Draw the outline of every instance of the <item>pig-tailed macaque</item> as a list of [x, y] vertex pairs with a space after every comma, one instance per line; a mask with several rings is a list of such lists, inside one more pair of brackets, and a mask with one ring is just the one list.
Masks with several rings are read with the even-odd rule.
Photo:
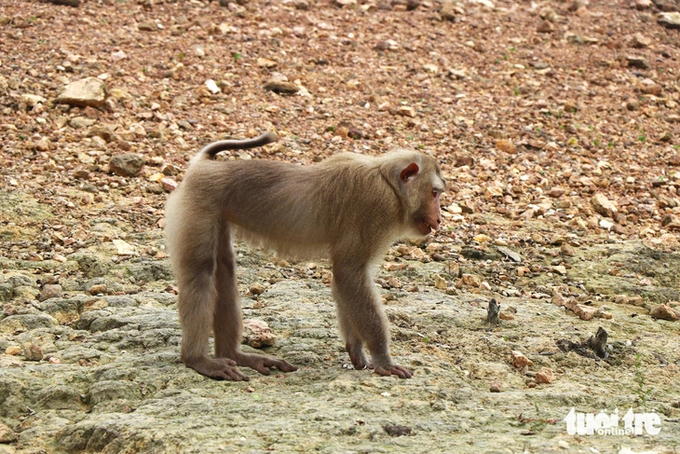
[[[224, 140], [207, 145], [192, 159], [183, 181], [169, 198], [166, 208], [166, 231], [167, 244], [179, 287], [179, 314], [182, 330], [181, 359], [187, 366], [208, 377], [230, 380], [248, 380], [235, 366], [248, 366], [267, 376], [273, 366], [283, 372], [296, 371], [296, 367], [283, 360], [241, 352], [242, 319], [237, 290], [235, 255], [232, 243], [234, 233], [289, 256], [300, 257], [324, 255], [330, 258], [333, 270], [332, 291], [336, 302], [340, 328], [353, 366], [357, 369], [371, 368], [380, 375], [410, 378], [412, 372], [394, 363], [390, 354], [388, 325], [369, 269], [394, 241], [406, 237], [423, 237], [440, 226], [440, 196], [446, 189], [438, 164], [432, 157], [412, 151], [398, 150], [378, 158], [348, 153], [333, 156], [320, 163], [306, 166], [282, 162], [258, 160], [218, 161], [213, 159], [220, 151], [258, 147], [277, 140], [277, 135], [268, 132], [250, 140]], [[215, 358], [207, 356], [211, 326], [214, 334]], [[370, 353], [371, 361], [365, 356], [364, 344]]]

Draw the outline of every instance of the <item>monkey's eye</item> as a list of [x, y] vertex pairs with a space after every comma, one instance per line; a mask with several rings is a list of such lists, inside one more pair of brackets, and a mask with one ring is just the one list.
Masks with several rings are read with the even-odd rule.
[[433, 198], [437, 198], [439, 194], [439, 193], [435, 188], [434, 190], [433, 188], [432, 193]]

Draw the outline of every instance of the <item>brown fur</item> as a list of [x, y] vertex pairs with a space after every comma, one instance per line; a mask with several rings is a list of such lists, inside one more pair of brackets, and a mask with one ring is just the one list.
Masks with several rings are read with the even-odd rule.
[[[297, 369], [283, 360], [241, 353], [240, 346], [242, 324], [238, 298], [232, 237], [234, 230], [249, 239], [294, 257], [329, 256], [333, 267], [333, 294], [337, 303], [340, 327], [352, 362], [356, 368], [373, 367], [379, 374], [411, 377], [411, 372], [393, 363], [389, 351], [389, 334], [386, 320], [368, 268], [393, 242], [405, 236], [422, 236], [440, 224], [439, 194], [446, 189], [438, 165], [431, 157], [402, 149], [377, 159], [345, 152], [315, 165], [305, 166], [275, 161], [216, 161], [209, 159], [221, 150], [259, 146], [276, 138], [266, 134], [250, 141], [229, 141], [207, 146], [193, 159], [183, 181], [166, 203], [166, 229], [167, 243], [179, 285], [179, 309], [183, 335], [181, 356], [186, 365], [207, 376], [236, 380], [247, 379], [233, 365], [249, 366], [267, 375], [271, 366], [289, 372]], [[215, 338], [215, 360], [207, 357], [208, 336], [212, 325]], [[365, 343], [372, 356], [372, 365], [367, 359], [363, 350]]]

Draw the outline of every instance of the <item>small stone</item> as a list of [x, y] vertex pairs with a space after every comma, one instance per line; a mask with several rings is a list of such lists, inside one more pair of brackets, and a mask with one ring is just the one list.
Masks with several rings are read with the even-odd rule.
[[557, 17], [557, 15], [554, 10], [550, 7], [546, 6], [539, 11], [539, 15], [541, 18], [551, 22], [554, 22]]
[[128, 243], [122, 240], [118, 239], [114, 239], [112, 242], [116, 248], [118, 255], [124, 256], [128, 256], [137, 255], [134, 247]]
[[451, 1], [452, 2], [442, 2], [440, 11], [440, 15], [443, 20], [453, 22], [457, 21], [458, 16], [465, 14], [465, 11], [459, 6], [455, 3]]
[[294, 94], [300, 91], [301, 87], [293, 83], [289, 82], [276, 80], [272, 80], [265, 85], [263, 89], [279, 94]]
[[600, 214], [607, 217], [613, 217], [618, 211], [617, 207], [610, 201], [607, 198], [604, 194], [600, 193], [596, 193], [591, 199], [591, 203], [595, 211]]
[[93, 119], [80, 116], [69, 119], [69, 126], [75, 129], [83, 129], [91, 126], [96, 123], [96, 120], [94, 119]]
[[212, 94], [216, 94], [221, 92], [221, 91], [216, 82], [213, 79], [209, 79], [205, 81], [205, 85]]
[[551, 188], [547, 193], [548, 196], [554, 198], [559, 198], [563, 196], [565, 194], [566, 190], [564, 188], [554, 187], [556, 188]]
[[520, 255], [514, 251], [508, 248], [501, 246], [497, 246], [497, 250], [504, 255], [512, 260], [513, 262], [520, 263], [522, 262], [522, 259]]
[[565, 35], [565, 39], [570, 43], [579, 45], [583, 45], [585, 42], [583, 36], [579, 35], [569, 32], [568, 31]]
[[158, 25], [153, 21], [146, 21], [137, 24], [137, 29], [140, 31], [157, 31], [158, 29]]
[[676, 153], [670, 157], [668, 161], [670, 165], [676, 166], [680, 166], [680, 153]]
[[515, 144], [508, 140], [497, 140], [495, 143], [496, 148], [504, 152], [509, 154], [513, 154], [513, 155], [517, 153], [517, 148]]
[[100, 137], [107, 142], [111, 142], [113, 138], [113, 131], [109, 128], [105, 126], [96, 126], [87, 131], [87, 137]]
[[243, 339], [242, 343], [246, 344], [254, 348], [260, 348], [264, 346], [271, 346], [275, 344], [276, 338], [269, 327], [266, 322], [254, 319], [247, 319], [243, 321]]
[[469, 274], [463, 274], [461, 277], [461, 281], [466, 285], [474, 287], [480, 287], [481, 283], [481, 281], [479, 277], [475, 275]]
[[12, 346], [8, 346], [5, 351], [5, 354], [13, 356], [19, 355], [22, 351], [21, 347], [14, 345], [10, 345]]
[[614, 298], [614, 302], [617, 304], [626, 304], [635, 306], [640, 307], [644, 306], [646, 304], [643, 298], [637, 295], [633, 296], [623, 295], [616, 295]]
[[439, 72], [439, 68], [438, 66], [434, 64], [429, 63], [424, 65], [423, 64], [423, 69], [425, 69], [425, 71], [431, 73], [436, 74]]
[[512, 362], [513, 366], [519, 369], [525, 366], [529, 366], [533, 365], [533, 361], [529, 360], [525, 355], [518, 351], [512, 351], [511, 354]]
[[554, 30], [554, 25], [548, 20], [544, 20], [538, 25], [537, 30], [537, 32], [542, 33], [552, 33]]
[[663, 88], [658, 84], [652, 80], [648, 78], [641, 80], [640, 87], [640, 91], [644, 94], [648, 94], [656, 96], [662, 96]]
[[260, 57], [260, 58], [257, 59], [257, 66], [270, 69], [276, 67], [278, 63], [275, 61]]
[[454, 164], [455, 167], [460, 167], [465, 166], [472, 167], [474, 164], [474, 158], [470, 155], [458, 155]]
[[254, 283], [256, 284], [251, 285], [249, 289], [250, 293], [254, 295], [259, 295], [265, 292], [266, 288], [262, 284], [258, 283]]
[[507, 311], [502, 311], [499, 316], [500, 319], [508, 321], [513, 320], [515, 319], [515, 315], [511, 312]]
[[391, 50], [393, 51], [399, 49], [399, 45], [396, 41], [389, 39], [388, 40], [384, 40], [380, 41], [375, 45], [375, 49], [381, 51]]
[[558, 274], [563, 276], [566, 275], [566, 267], [563, 265], [557, 265], [559, 266], [554, 266], [550, 269]]
[[553, 371], [549, 368], [544, 367], [537, 372], [535, 377], [536, 383], [541, 384], [549, 384], [555, 381], [556, 377]]
[[127, 54], [124, 51], [120, 50], [111, 53], [111, 60], [115, 62], [122, 60], [127, 58]]
[[493, 393], [497, 393], [501, 392], [501, 386], [499, 382], [498, 381], [494, 381], [490, 386], [489, 391]]
[[572, 257], [576, 255], [576, 253], [575, 248], [567, 243], [561, 244], [560, 251], [562, 255]]
[[58, 284], [45, 284], [39, 297], [39, 301], [44, 301], [51, 298], [60, 298], [62, 295], [62, 286]]
[[601, 228], [608, 231], [612, 229], [613, 226], [614, 228], [614, 223], [606, 219], [600, 219], [598, 224], [600, 228]]
[[166, 165], [165, 163], [161, 169], [161, 173], [166, 176], [170, 176], [177, 175], [180, 171], [180, 169], [176, 166], [172, 164], [168, 163]]
[[675, 29], [680, 28], [680, 12], [661, 12], [657, 17], [657, 22], [661, 25], [665, 27]]
[[576, 102], [572, 100], [567, 100], [565, 103], [563, 108], [564, 112], [570, 113], [574, 113], [578, 111], [578, 106]]
[[27, 94], [23, 94], [20, 98], [20, 101], [25, 104], [29, 107], [34, 107], [39, 104], [45, 103], [47, 99], [43, 97], [38, 95]]
[[650, 317], [657, 319], [661, 319], [669, 321], [675, 321], [680, 320], [680, 311], [672, 308], [667, 305], [663, 304], [655, 307], [650, 311]]
[[473, 240], [477, 242], [477, 243], [484, 244], [489, 243], [493, 240], [488, 235], [484, 234], [478, 234], [473, 237]]
[[163, 178], [159, 181], [164, 190], [168, 192], [172, 192], [173, 191], [177, 188], [178, 184], [176, 181], [170, 178]]
[[635, 48], [644, 48], [648, 47], [651, 43], [651, 39], [646, 37], [640, 33], [635, 33], [631, 38], [630, 45]]
[[434, 282], [435, 288], [442, 290], [446, 290], [448, 286], [448, 285], [446, 281], [441, 275], [435, 273], [434, 278]]
[[396, 113], [399, 115], [409, 117], [415, 117], [416, 115], [416, 111], [413, 107], [407, 106], [400, 106], [399, 108], [398, 106]]
[[103, 81], [95, 77], [89, 77], [68, 84], [62, 92], [56, 99], [56, 103], [82, 107], [103, 107], [105, 103], [108, 93], [106, 85]]
[[673, 140], [673, 134], [669, 131], [665, 131], [659, 138], [659, 140], [660, 142], [669, 143]]
[[632, 67], [642, 69], [649, 69], [652, 67], [649, 63], [646, 58], [637, 56], [627, 56], [626, 59], [629, 67]]
[[385, 425], [384, 428], [385, 432], [392, 437], [396, 437], [401, 436], [410, 435], [412, 430], [409, 426], [395, 425]]
[[78, 179], [85, 180], [89, 179], [90, 175], [90, 174], [87, 170], [83, 169], [79, 169], [73, 172], [75, 173], [73, 174], [74, 178]]
[[118, 175], [126, 177], [133, 177], [138, 175], [145, 163], [144, 159], [142, 156], [132, 153], [128, 153], [126, 154], [116, 155], [112, 157], [109, 163], [109, 170]]
[[[583, 320], [587, 321], [591, 320], [595, 317], [600, 313], [597, 308], [576, 303], [573, 299], [568, 299], [564, 301], [562, 305], [572, 311], [577, 316]], [[611, 318], [611, 316], [606, 316], [610, 314], [602, 313], [606, 315], [602, 318]]]
[[90, 286], [88, 290], [91, 295], [107, 294], [107, 285], [105, 284], [93, 284], [95, 285]]
[[38, 345], [32, 343], [24, 346], [23, 355], [27, 361], [41, 361], [44, 356], [42, 350]]
[[[0, 444], [9, 444], [14, 442], [17, 440], [17, 436], [15, 432], [11, 428], [4, 424], [0, 423]], [[10, 450], [6, 452], [11, 452]]]

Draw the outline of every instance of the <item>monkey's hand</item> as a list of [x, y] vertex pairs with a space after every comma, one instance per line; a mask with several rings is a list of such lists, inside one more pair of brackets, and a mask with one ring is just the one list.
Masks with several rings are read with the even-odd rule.
[[375, 367], [374, 370], [377, 374], [384, 376], [388, 376], [395, 375], [401, 378], [411, 378], [413, 374], [412, 372], [398, 365], [382, 367]]
[[267, 357], [267, 356], [238, 352], [235, 356], [235, 360], [238, 365], [241, 366], [249, 367], [259, 372], [264, 375], [269, 375], [271, 372], [270, 368], [274, 367], [283, 372], [292, 372], [297, 370], [298, 368], [281, 359]]

